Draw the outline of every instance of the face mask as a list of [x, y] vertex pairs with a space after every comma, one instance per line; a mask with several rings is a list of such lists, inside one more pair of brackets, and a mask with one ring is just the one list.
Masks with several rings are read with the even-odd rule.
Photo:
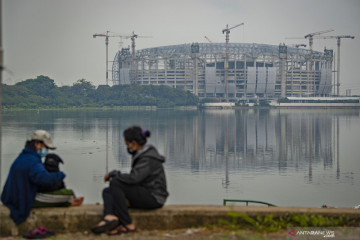
[[48, 153], [48, 152], [47, 148], [43, 148], [39, 151], [38, 150], [38, 154], [41, 156], [39, 157], [45, 157]]
[[131, 150], [128, 148], [127, 147], [127, 151], [130, 155], [134, 156], [137, 152], [136, 150]]

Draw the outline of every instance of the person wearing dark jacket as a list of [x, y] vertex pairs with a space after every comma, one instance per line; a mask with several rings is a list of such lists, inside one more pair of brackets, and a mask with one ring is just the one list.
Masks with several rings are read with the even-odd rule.
[[50, 134], [43, 130], [38, 130], [33, 133], [31, 140], [26, 141], [25, 147], [20, 154], [15, 160], [11, 166], [10, 170], [1, 195], [1, 200], [5, 206], [7, 206], [10, 210], [10, 216], [16, 224], [20, 224], [26, 220], [33, 206], [38, 187], [46, 187], [58, 184], [60, 182], [65, 178], [65, 174], [61, 172], [52, 173], [47, 171], [41, 161], [41, 157], [45, 157], [49, 149], [55, 149]]
[[131, 173], [125, 173], [115, 170], [105, 175], [104, 180], [110, 182], [110, 187], [103, 189], [104, 211], [104, 217], [102, 221], [91, 229], [95, 233], [100, 233], [107, 232], [111, 235], [135, 231], [135, 227], [128, 212], [128, 206], [132, 208], [147, 209], [152, 209], [161, 208], [164, 204], [168, 196], [165, 173], [163, 165], [165, 158], [159, 154], [157, 150], [154, 146], [146, 144], [148, 136], [150, 138], [150, 131], [144, 131], [139, 127], [135, 126], [129, 128], [124, 131], [124, 137], [128, 153], [132, 155]]

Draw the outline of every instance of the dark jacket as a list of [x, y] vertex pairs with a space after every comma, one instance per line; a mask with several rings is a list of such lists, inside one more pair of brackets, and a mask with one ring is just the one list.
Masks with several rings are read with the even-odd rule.
[[1, 200], [5, 206], [7, 206], [10, 210], [10, 216], [16, 224], [18, 224], [26, 220], [33, 206], [38, 186], [50, 186], [56, 184], [66, 177], [65, 176], [64, 172], [50, 173], [45, 169], [40, 157], [35, 151], [27, 148], [25, 148], [15, 160], [11, 166], [8, 176], [1, 195]]
[[[45, 160], [43, 165], [48, 172], [58, 172], [60, 171], [59, 164], [62, 163], [63, 165], [63, 161], [58, 155], [51, 153], [46, 155]], [[50, 186], [38, 186], [38, 187], [37, 191], [41, 193], [51, 192], [65, 188], [65, 184], [64, 181], [62, 181]]]
[[165, 162], [165, 158], [158, 153], [155, 147], [150, 145], [146, 145], [132, 158], [132, 166], [131, 170], [129, 174], [116, 171], [109, 173], [110, 180], [116, 179], [127, 184], [134, 185], [139, 185], [149, 190], [159, 204], [163, 205], [165, 202], [168, 196], [166, 180], [163, 164]]

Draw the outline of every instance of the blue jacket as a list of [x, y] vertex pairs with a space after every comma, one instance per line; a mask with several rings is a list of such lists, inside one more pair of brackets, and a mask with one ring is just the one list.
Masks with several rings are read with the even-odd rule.
[[50, 186], [55, 184], [65, 178], [65, 174], [62, 172], [57, 172], [49, 173], [44, 167], [41, 161], [41, 157], [33, 150], [25, 148], [15, 160], [11, 166], [10, 171], [1, 195], [1, 200], [5, 206], [7, 206], [10, 210], [10, 216], [16, 224], [24, 222], [29, 215], [35, 201], [35, 198], [38, 186]]

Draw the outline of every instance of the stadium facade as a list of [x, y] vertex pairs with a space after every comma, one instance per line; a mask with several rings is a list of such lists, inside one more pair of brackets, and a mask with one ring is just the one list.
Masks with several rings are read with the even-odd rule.
[[233, 99], [258, 97], [259, 98], [271, 98], [291, 96], [330, 96], [332, 89], [332, 73], [333, 51], [324, 49], [324, 52], [313, 51], [287, 46], [283, 44], [277, 46], [273, 45], [249, 43], [229, 43], [228, 60], [226, 60], [226, 43], [195, 43], [158, 47], [138, 50], [133, 54], [127, 49], [123, 49], [116, 54], [112, 67], [113, 85], [134, 83], [144, 85], [167, 85], [171, 87], [187, 90], [202, 98], [226, 98]]

